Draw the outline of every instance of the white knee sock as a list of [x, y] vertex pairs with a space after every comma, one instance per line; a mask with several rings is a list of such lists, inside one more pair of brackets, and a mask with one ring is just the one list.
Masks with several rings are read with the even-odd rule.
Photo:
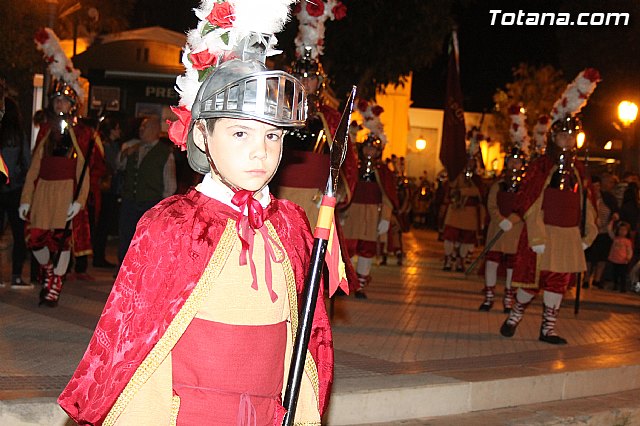
[[513, 273], [513, 269], [511, 268], [507, 268], [509, 269], [506, 269], [505, 288], [510, 290], [511, 286]]
[[559, 309], [560, 306], [563, 298], [562, 294], [550, 292], [545, 290], [544, 292], [543, 290], [543, 301], [546, 306], [551, 307], [555, 309]]
[[460, 244], [460, 257], [464, 259], [473, 247], [473, 245], [464, 243], [465, 244]]
[[497, 262], [491, 261], [486, 261], [485, 268], [485, 285], [488, 287], [495, 287], [497, 279], [497, 273], [499, 265]]
[[368, 258], [360, 256], [359, 255], [356, 268], [356, 272], [361, 275], [367, 276], [370, 275], [371, 268], [373, 263], [373, 258]]
[[55, 264], [54, 274], [60, 276], [64, 275], [66, 272], [69, 264], [70, 258], [70, 252], [69, 250], [65, 250], [60, 253], [60, 257], [56, 266]]
[[447, 240], [445, 240], [444, 243], [444, 252], [446, 256], [452, 256], [454, 252], [454, 245], [453, 241]]
[[523, 290], [522, 288], [518, 288], [516, 295], [516, 299], [519, 303], [524, 304], [528, 304], [534, 297], [534, 295], [530, 293]]
[[47, 246], [43, 248], [38, 250], [34, 250], [33, 253], [34, 256], [40, 265], [46, 265], [50, 260], [50, 252]]

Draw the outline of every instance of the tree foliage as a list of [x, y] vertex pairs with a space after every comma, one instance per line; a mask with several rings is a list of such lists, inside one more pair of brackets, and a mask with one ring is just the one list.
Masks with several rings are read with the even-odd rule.
[[562, 72], [549, 65], [538, 67], [522, 63], [517, 67], [513, 69], [513, 82], [506, 84], [504, 89], [498, 89], [493, 98], [495, 106], [496, 124], [496, 129], [505, 143], [509, 143], [509, 129], [511, 122], [508, 112], [510, 105], [519, 104], [525, 108], [527, 117], [527, 126], [530, 132], [540, 115], [549, 115], [554, 104], [561, 95], [566, 87], [567, 83], [562, 76]]

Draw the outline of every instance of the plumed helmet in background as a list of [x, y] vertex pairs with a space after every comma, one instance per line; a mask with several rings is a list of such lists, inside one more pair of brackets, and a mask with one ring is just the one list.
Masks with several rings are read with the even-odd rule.
[[293, 0], [203, 0], [195, 12], [200, 21], [197, 28], [188, 33], [182, 61], [186, 69], [185, 74], [176, 78], [176, 88], [180, 96], [179, 107], [172, 107], [172, 111], [178, 116], [178, 120], [169, 123], [169, 138], [178, 146], [187, 151], [188, 162], [195, 171], [204, 174], [208, 172], [210, 167], [206, 154], [196, 146], [193, 140], [193, 124], [197, 119], [226, 118], [253, 119], [281, 127], [302, 127], [306, 119], [306, 94], [301, 82], [286, 72], [267, 69], [265, 63], [266, 57], [280, 52], [273, 49], [277, 41], [273, 33], [280, 32], [288, 19], [289, 7]]
[[84, 92], [79, 81], [80, 71], [74, 67], [72, 62], [66, 55], [61, 47], [59, 39], [51, 28], [42, 28], [36, 32], [34, 40], [38, 50], [42, 51], [45, 62], [48, 64], [48, 70], [54, 81], [49, 97], [52, 99], [59, 96], [67, 98], [72, 104], [72, 113], [76, 111], [79, 103], [84, 96]]
[[529, 154], [530, 137], [527, 130], [525, 109], [520, 105], [512, 105], [509, 109], [509, 114], [511, 121], [509, 132], [511, 144], [509, 149], [505, 158], [505, 162], [512, 158], [526, 160]]
[[305, 83], [309, 95], [317, 104], [321, 95], [326, 77], [320, 59], [324, 52], [325, 22], [329, 20], [342, 20], [346, 15], [346, 6], [338, 0], [314, 0], [299, 2], [294, 9], [294, 13], [299, 23], [297, 36], [294, 41], [296, 46], [296, 60], [292, 65], [292, 73]]
[[577, 115], [585, 105], [601, 79], [598, 70], [591, 68], [587, 68], [579, 73], [573, 82], [569, 84], [560, 98], [556, 102], [553, 107], [551, 114], [551, 135], [563, 132], [568, 133], [578, 133], [582, 127], [581, 120]]

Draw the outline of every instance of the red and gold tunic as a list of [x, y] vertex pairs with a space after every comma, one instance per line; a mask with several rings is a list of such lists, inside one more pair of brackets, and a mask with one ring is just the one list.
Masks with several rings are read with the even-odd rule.
[[[27, 241], [32, 228], [46, 231], [65, 228], [67, 212], [72, 202], [76, 201], [84, 207], [86, 203], [90, 186], [90, 172], [89, 167], [82, 182], [77, 200], [72, 200], [81, 174], [92, 133], [91, 129], [79, 123], [68, 128], [73, 145], [72, 155], [68, 157], [49, 156], [45, 153], [52, 127], [49, 123], [45, 123], [40, 127], [31, 163], [27, 173], [21, 197], [21, 204], [29, 204], [30, 208], [27, 227]], [[88, 216], [86, 210], [82, 209], [80, 213], [72, 220], [73, 242], [74, 255], [91, 254], [91, 245], [89, 231]]]
[[[172, 377], [173, 369], [183, 370], [184, 346], [176, 346], [183, 335], [191, 343], [186, 347], [194, 349], [203, 330], [217, 325], [275, 327], [274, 331], [288, 342], [281, 355], [285, 362], [282, 373], [285, 378], [298, 318], [298, 298], [302, 291], [313, 240], [303, 211], [288, 201], [272, 199], [265, 211], [264, 232], [257, 232], [253, 254], [256, 267], [264, 264], [259, 253], [264, 253], [265, 235], [284, 250], [279, 266], [272, 269], [273, 291], [279, 296], [274, 304], [262, 281], [258, 281], [258, 292], [251, 288], [250, 268], [238, 266], [239, 241], [235, 221], [237, 211], [192, 189], [188, 194], [168, 198], [146, 213], [141, 220], [88, 349], [73, 377], [57, 401], [74, 420], [90, 424], [168, 424], [180, 414], [180, 392], [184, 392], [185, 382]], [[316, 309], [301, 391], [307, 397], [299, 408], [303, 421], [316, 425], [327, 404], [333, 369], [333, 353], [331, 335], [323, 300], [320, 295]], [[252, 402], [257, 411], [260, 405], [256, 398], [246, 395]], [[284, 324], [287, 336], [282, 336], [278, 330], [279, 324]], [[139, 423], [150, 415], [156, 419], [149, 423]], [[222, 359], [225, 355], [220, 348], [215, 351]], [[185, 405], [182, 415], [188, 415], [189, 409]], [[223, 385], [215, 389], [226, 391]], [[215, 410], [211, 418], [215, 425]]]
[[[590, 246], [597, 234], [596, 213], [589, 182], [584, 180], [584, 169], [581, 163], [577, 162], [574, 171], [578, 188], [574, 191], [564, 191], [549, 187], [552, 178], [558, 167], [550, 157], [543, 155], [529, 165], [527, 173], [522, 182], [516, 201], [517, 212], [523, 217], [526, 225], [520, 236], [512, 284], [517, 287], [538, 288], [539, 272], [564, 273], [574, 273], [586, 270], [583, 243]], [[529, 247], [545, 244], [544, 254], [537, 255]], [[581, 232], [582, 205], [586, 205], [584, 236]], [[585, 184], [588, 200], [584, 203], [583, 196]]]
[[444, 222], [444, 226], [455, 228], [462, 230], [478, 232], [483, 228], [485, 219], [485, 212], [483, 204], [483, 194], [479, 184], [473, 179], [470, 180], [465, 178], [464, 173], [462, 173], [449, 183], [449, 203]]

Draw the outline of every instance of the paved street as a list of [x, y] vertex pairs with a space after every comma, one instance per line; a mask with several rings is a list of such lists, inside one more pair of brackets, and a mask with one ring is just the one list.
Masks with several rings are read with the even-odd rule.
[[[406, 261], [403, 267], [396, 266], [394, 257], [389, 257], [389, 266], [375, 266], [367, 301], [342, 296], [335, 300], [333, 324], [336, 361], [336, 373], [332, 407], [327, 419], [328, 424], [371, 424], [388, 420], [392, 424], [492, 424], [477, 419], [470, 423], [451, 418], [450, 423], [437, 423], [448, 418], [433, 416], [461, 415], [470, 411], [489, 410], [485, 415], [509, 407], [611, 393], [622, 394], [640, 388], [640, 296], [633, 293], [621, 294], [603, 290], [583, 290], [582, 312], [574, 317], [571, 296], [564, 303], [558, 324], [558, 332], [569, 340], [569, 345], [557, 347], [537, 341], [541, 314], [541, 301], [533, 302], [515, 336], [510, 339], [499, 336], [498, 329], [505, 317], [499, 304], [489, 313], [480, 312], [482, 280], [477, 276], [466, 278], [460, 273], [441, 271], [441, 245], [432, 231], [414, 230], [405, 235]], [[97, 282], [69, 282], [65, 287], [59, 308], [54, 309], [37, 307], [37, 289], [19, 292], [3, 288], [0, 293], [0, 424], [61, 424], [39, 420], [10, 423], [1, 423], [18, 404], [27, 404], [26, 398], [42, 397], [37, 403], [50, 404], [66, 383], [83, 353], [112, 284], [111, 271], [90, 269]], [[388, 408], [373, 398], [373, 391], [390, 389], [390, 397], [409, 402], [416, 398], [416, 411], [395, 414], [391, 408], [402, 404], [390, 402]], [[439, 393], [433, 399], [425, 400], [421, 395], [426, 391]], [[593, 389], [595, 374], [603, 380]], [[592, 402], [589, 408], [597, 408], [598, 402]], [[562, 387], [558, 396], [551, 391]], [[501, 386], [497, 393], [491, 383]], [[498, 293], [501, 298], [502, 288], [499, 284]]]

